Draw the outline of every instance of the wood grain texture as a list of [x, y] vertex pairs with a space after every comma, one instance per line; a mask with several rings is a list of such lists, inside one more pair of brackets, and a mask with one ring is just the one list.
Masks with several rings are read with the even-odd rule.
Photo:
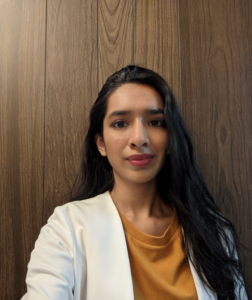
[[[188, 125], [194, 132], [197, 160], [207, 184], [216, 201], [226, 215], [234, 224], [241, 242], [247, 247], [252, 249], [252, 204], [251, 200], [252, 190], [251, 180], [252, 176], [252, 124], [251, 120], [252, 110], [252, 18], [252, 1], [191, 1], [179, 1], [181, 61], [182, 114]], [[249, 292], [252, 296], [252, 252], [245, 250], [241, 247], [240, 253]]]
[[165, 78], [172, 89], [179, 103], [179, 62], [178, 39], [178, 29], [177, 8], [176, 1], [172, 0], [149, 1], [143, 0], [135, 1], [135, 15], [134, 46], [134, 63], [141, 66], [152, 69]]
[[45, 21], [46, 1], [27, 1], [18, 0], [10, 2], [0, 1], [0, 39], [1, 43], [0, 52], [0, 174], [0, 253], [1, 257], [0, 288], [1, 299], [10, 300], [19, 300], [26, 290], [25, 277], [30, 254], [42, 224], [43, 194], [43, 170], [44, 148], [44, 91]]
[[85, 0], [70, 1], [50, 0], [47, 5], [47, 44], [46, 73], [46, 96], [45, 129], [45, 190], [44, 223], [52, 213], [55, 207], [64, 203], [64, 196], [71, 188], [80, 165], [81, 158], [80, 153], [84, 140], [87, 128], [87, 124], [90, 108], [97, 95], [97, 2]]
[[122, 1], [118, 0], [98, 0], [98, 57], [99, 61], [98, 66], [99, 91], [108, 77], [113, 73], [121, 68], [133, 63], [133, 9], [132, 0], [126, 0]]

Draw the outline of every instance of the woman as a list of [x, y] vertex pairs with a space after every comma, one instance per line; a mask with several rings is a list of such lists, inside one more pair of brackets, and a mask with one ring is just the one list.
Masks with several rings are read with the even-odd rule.
[[31, 256], [26, 279], [28, 290], [23, 299], [92, 299], [124, 300], [155, 299], [247, 299], [241, 267], [235, 248], [236, 236], [232, 223], [223, 216], [209, 192], [195, 162], [192, 144], [173, 95], [165, 80], [153, 71], [135, 66], [128, 66], [110, 76], [100, 92], [90, 114], [90, 126], [85, 140], [81, 173], [76, 183], [77, 190], [71, 200], [77, 200], [56, 208], [48, 223], [42, 229]]

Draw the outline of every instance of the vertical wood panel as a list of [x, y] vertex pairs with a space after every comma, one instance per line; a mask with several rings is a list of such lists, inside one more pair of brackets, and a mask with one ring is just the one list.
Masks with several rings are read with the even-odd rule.
[[47, 17], [47, 44], [46, 75], [46, 97], [45, 140], [45, 199], [44, 222], [48, 219], [57, 205], [63, 204], [65, 195], [71, 188], [80, 164], [80, 151], [83, 144], [87, 128], [86, 125], [88, 118], [90, 108], [97, 95], [97, 2], [85, 0], [71, 1], [50, 0], [47, 5], [48, 14]]
[[135, 23], [134, 56], [135, 64], [151, 69], [155, 71], [165, 78], [172, 89], [179, 103], [179, 64], [178, 41], [178, 25], [176, 1], [172, 0], [149, 1], [143, 0], [134, 1], [136, 6], [135, 19]]
[[[252, 175], [252, 124], [251, 120], [252, 112], [252, 27], [252, 1], [191, 1], [179, 1], [181, 61], [182, 112], [187, 123], [195, 133], [196, 156], [208, 186], [214, 197], [226, 216], [233, 222], [242, 243], [252, 250], [252, 205], [251, 201], [252, 189], [251, 181]], [[240, 252], [244, 271], [248, 284], [250, 295], [252, 291], [252, 253], [241, 248]]]
[[42, 224], [43, 192], [44, 129], [43, 123], [44, 117], [44, 75], [45, 37], [45, 17], [46, 1], [0, 1], [0, 39], [1, 43], [0, 52], [0, 174], [0, 246], [1, 259], [0, 286], [1, 299], [20, 299], [26, 290], [25, 277], [30, 254]]
[[98, 64], [99, 72], [99, 91], [106, 80], [111, 74], [125, 66], [133, 63], [133, 9], [132, 0], [126, 0], [122, 1], [118, 0], [98, 0], [98, 36], [99, 66]]

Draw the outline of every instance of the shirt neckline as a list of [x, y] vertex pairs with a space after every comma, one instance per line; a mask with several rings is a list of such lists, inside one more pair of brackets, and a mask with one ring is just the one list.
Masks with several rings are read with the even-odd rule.
[[173, 215], [171, 223], [168, 226], [166, 230], [162, 236], [156, 236], [148, 234], [144, 232], [139, 229], [134, 225], [120, 212], [118, 208], [117, 209], [119, 214], [121, 218], [125, 232], [132, 237], [137, 240], [146, 244], [152, 245], [155, 246], [163, 246], [167, 244], [171, 239], [177, 231], [179, 229], [179, 225], [177, 215], [175, 210], [173, 207]]

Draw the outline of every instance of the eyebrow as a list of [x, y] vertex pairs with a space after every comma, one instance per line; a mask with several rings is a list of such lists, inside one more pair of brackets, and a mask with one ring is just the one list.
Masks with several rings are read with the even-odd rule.
[[[110, 119], [115, 116], [130, 115], [133, 113], [131, 111], [123, 110], [117, 110], [119, 111], [115, 111], [111, 113], [108, 117], [108, 119]], [[146, 113], [152, 115], [160, 114], [164, 114], [164, 110], [162, 109], [150, 109], [146, 110]]]

